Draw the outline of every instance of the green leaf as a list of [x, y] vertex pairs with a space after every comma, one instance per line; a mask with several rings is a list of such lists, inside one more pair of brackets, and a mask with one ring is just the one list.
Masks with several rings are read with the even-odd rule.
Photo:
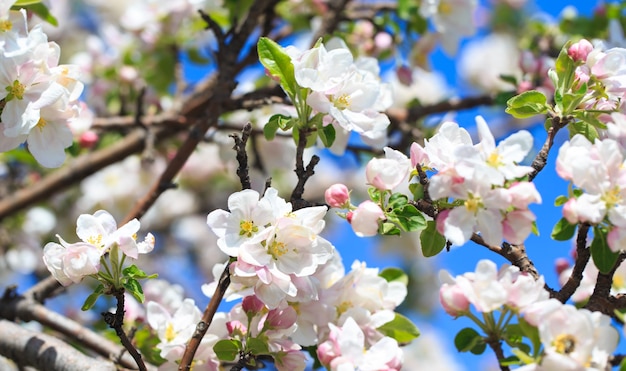
[[250, 352], [254, 355], [265, 355], [270, 354], [270, 352], [268, 348], [267, 341], [257, 338], [249, 338], [246, 342], [246, 350]]
[[409, 189], [412, 195], [414, 200], [418, 200], [423, 198], [424, 196], [424, 187], [419, 183], [410, 183], [409, 185]]
[[401, 231], [394, 223], [390, 222], [383, 222], [379, 229], [379, 233], [382, 235], [400, 235]]
[[30, 5], [40, 3], [43, 1], [41, 0], [17, 0], [13, 5], [13, 7], [21, 7]]
[[213, 349], [219, 360], [224, 361], [234, 361], [237, 356], [242, 348], [241, 347], [241, 342], [237, 340], [229, 340], [226, 339], [218, 341], [214, 346]]
[[279, 128], [284, 131], [286, 131], [292, 128], [295, 122], [295, 119], [289, 116], [284, 115], [280, 114], [272, 115], [263, 129], [265, 138], [268, 140], [272, 140], [275, 136], [276, 133]]
[[626, 357], [625, 360], [624, 358], [620, 364], [620, 366], [619, 371], [626, 371]]
[[567, 196], [561, 195], [555, 199], [554, 204], [557, 207], [559, 207], [565, 204], [569, 199]]
[[407, 204], [399, 208], [394, 209], [392, 213], [398, 223], [403, 230], [409, 232], [420, 230], [426, 228], [426, 221], [424, 216], [414, 205]]
[[133, 265], [130, 266], [123, 269], [123, 275], [131, 278], [140, 279], [144, 279], [149, 277], [146, 273], [133, 264]]
[[140, 284], [136, 279], [132, 278], [128, 278], [123, 284], [123, 286], [138, 302], [143, 303], [145, 299], [145, 297], [142, 288]]
[[368, 190], [368, 194], [372, 202], [379, 204], [377, 203], [379, 203], [381, 199], [381, 195], [382, 191], [381, 191], [375, 187], [369, 187]]
[[383, 335], [388, 336], [395, 339], [400, 344], [408, 343], [420, 335], [419, 329], [407, 318], [399, 313], [395, 313], [395, 316], [393, 320], [382, 325], [378, 329]]
[[480, 345], [485, 345], [483, 337], [475, 330], [471, 328], [467, 327], [459, 331], [459, 332], [455, 337], [454, 342], [456, 347], [459, 352], [470, 352], [474, 353], [474, 348], [476, 351], [480, 350]]
[[81, 308], [82, 311], [86, 311], [92, 308], [99, 297], [103, 294], [104, 290], [104, 286], [103, 284], [99, 284], [94, 291], [94, 292], [89, 295], [86, 299], [84, 303]]
[[325, 147], [331, 147], [334, 142], [336, 138], [336, 133], [335, 129], [333, 125], [328, 125], [324, 126], [320, 124], [318, 127], [318, 134], [321, 140]]
[[559, 241], [565, 241], [569, 240], [573, 237], [576, 230], [577, 224], [570, 224], [565, 218], [561, 218], [555, 225], [552, 231], [551, 235], [552, 239]]
[[516, 118], [526, 118], [546, 113], [548, 109], [546, 96], [539, 91], [531, 90], [525, 92], [510, 99], [507, 103], [507, 107], [505, 111]]
[[264, 67], [268, 70], [271, 75], [279, 79], [281, 86], [292, 99], [295, 97], [297, 87], [294, 72], [294, 68], [291, 59], [280, 45], [270, 39], [261, 36], [257, 44], [259, 58]]
[[590, 247], [591, 256], [595, 265], [601, 273], [608, 273], [614, 266], [618, 258], [619, 254], [612, 251], [608, 245], [606, 238], [608, 232], [603, 228], [594, 227], [594, 237]]
[[436, 223], [435, 221], [428, 221], [427, 224], [426, 229], [423, 230], [420, 235], [420, 240], [422, 252], [425, 257], [430, 257], [434, 256], [438, 254], [443, 250], [446, 245], [446, 241], [445, 237], [440, 234], [437, 230]]
[[570, 139], [577, 134], [581, 134], [587, 138], [590, 142], [594, 143], [595, 139], [599, 138], [598, 132], [594, 126], [586, 122], [580, 121], [574, 121], [567, 126], [569, 131]]
[[557, 88], [561, 93], [565, 93], [571, 89], [574, 76], [575, 64], [572, 58], [568, 54], [568, 49], [570, 45], [571, 47], [571, 42], [569, 42], [564, 45], [559, 54], [555, 63], [554, 69], [559, 79], [558, 83]]
[[408, 198], [406, 195], [399, 193], [395, 193], [390, 196], [390, 197], [388, 201], [388, 207], [392, 209], [397, 209], [405, 206], [408, 202]]
[[581, 94], [565, 93], [562, 100], [562, 115], [568, 115], [576, 109], [585, 97], [585, 94]]
[[398, 268], [392, 267], [388, 267], [390, 268], [386, 268], [379, 273], [379, 276], [383, 278], [388, 282], [399, 282], [405, 285], [408, 285], [408, 275], [402, 270]]

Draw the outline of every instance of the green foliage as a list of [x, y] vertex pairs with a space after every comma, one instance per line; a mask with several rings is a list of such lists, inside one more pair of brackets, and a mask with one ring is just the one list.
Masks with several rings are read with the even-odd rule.
[[123, 286], [126, 290], [128, 292], [139, 302], [142, 303], [144, 302], [145, 298], [141, 285], [136, 279], [132, 278], [127, 278], [123, 284]]
[[92, 308], [97, 300], [104, 292], [104, 288], [105, 288], [103, 284], [99, 284], [94, 291], [94, 292], [89, 295], [86, 299], [84, 303], [81, 308], [82, 311], [86, 311]]
[[297, 119], [287, 116], [280, 114], [276, 114], [271, 116], [268, 122], [263, 129], [264, 135], [267, 140], [272, 140], [275, 136], [278, 129], [285, 131], [291, 129], [294, 125]]
[[217, 356], [219, 360], [224, 361], [230, 362], [234, 361], [239, 353], [242, 349], [242, 343], [238, 340], [232, 340], [224, 339], [219, 341], [214, 345], [213, 349]]
[[420, 335], [419, 329], [407, 318], [399, 313], [395, 313], [395, 316], [393, 320], [384, 324], [377, 329], [379, 331], [384, 335], [393, 338], [401, 344], [409, 343]]
[[440, 234], [437, 230], [435, 221], [428, 221], [425, 229], [421, 232], [420, 236], [420, 240], [422, 252], [425, 257], [430, 257], [434, 256], [438, 254], [443, 250], [446, 245], [446, 241], [445, 237]]
[[569, 198], [563, 195], [560, 195], [555, 199], [554, 204], [555, 207], [559, 207], [565, 204], [569, 199]]
[[614, 266], [618, 258], [619, 254], [612, 251], [608, 245], [607, 240], [607, 235], [608, 231], [602, 227], [594, 227], [594, 237], [590, 247], [591, 256], [595, 265], [601, 273], [608, 273]]
[[322, 115], [319, 114], [315, 117], [320, 116], [320, 124], [317, 125], [318, 129], [318, 135], [325, 147], [331, 147], [334, 142], [336, 138], [336, 133], [335, 129], [333, 125], [329, 125], [323, 126], [321, 123], [321, 119]]
[[513, 97], [507, 101], [507, 107], [505, 111], [516, 118], [526, 118], [541, 114], [547, 113], [548, 109], [546, 96], [539, 91], [531, 90], [532, 91], [527, 91], [519, 95]]
[[46, 5], [40, 0], [19, 0], [10, 8], [13, 10], [26, 9], [26, 10], [35, 14], [43, 20], [48, 23], [54, 26], [58, 26], [58, 21], [50, 12]]
[[248, 338], [246, 341], [246, 350], [256, 356], [261, 355], [266, 355], [270, 354], [267, 344], [267, 340], [256, 338]]
[[402, 270], [398, 268], [386, 268], [380, 272], [379, 276], [383, 278], [388, 282], [400, 282], [406, 286], [409, 279], [407, 274]]
[[396, 208], [387, 214], [389, 220], [394, 222], [399, 225], [401, 229], [407, 232], [412, 232], [420, 230], [426, 228], [426, 221], [424, 215], [414, 206], [410, 204], [406, 204]]
[[141, 327], [134, 333], [133, 340], [135, 343], [137, 348], [148, 363], [159, 366], [167, 361], [160, 356], [160, 350], [156, 347], [160, 343], [160, 339], [152, 333], [148, 327], [145, 326]]
[[483, 353], [486, 347], [486, 344], [483, 337], [475, 330], [471, 328], [467, 327], [459, 331], [454, 340], [455, 346], [459, 352], [470, 352], [478, 355]]
[[561, 218], [555, 225], [552, 231], [551, 235], [552, 239], [559, 241], [565, 241], [570, 240], [574, 235], [576, 230], [577, 224], [570, 224], [565, 218]]
[[270, 74], [279, 80], [281, 86], [289, 96], [293, 99], [296, 94], [297, 85], [295, 80], [294, 67], [289, 56], [279, 44], [265, 37], [261, 37], [257, 44], [259, 58], [264, 67], [268, 70]]

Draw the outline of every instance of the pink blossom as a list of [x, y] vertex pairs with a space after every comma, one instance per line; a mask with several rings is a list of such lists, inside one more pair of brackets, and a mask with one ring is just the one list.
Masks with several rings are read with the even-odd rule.
[[326, 203], [335, 208], [345, 208], [350, 199], [349, 191], [347, 187], [343, 184], [336, 183], [330, 186], [325, 192], [325, 199]]
[[589, 54], [594, 48], [592, 44], [586, 39], [581, 39], [581, 40], [571, 45], [568, 50], [568, 54], [574, 61], [578, 61], [585, 62]]
[[368, 183], [381, 190], [391, 190], [395, 188], [408, 178], [411, 168], [411, 162], [405, 155], [400, 152], [387, 147], [384, 148], [386, 159], [376, 158], [369, 161], [366, 167], [366, 175]]
[[439, 298], [442, 305], [445, 311], [449, 314], [456, 317], [463, 314], [465, 312], [469, 311], [469, 307], [470, 303], [465, 294], [462, 288], [457, 285], [444, 283], [441, 287], [439, 293]]
[[360, 237], [367, 237], [376, 235], [378, 232], [379, 221], [384, 219], [385, 215], [382, 209], [375, 203], [369, 200], [363, 202], [353, 211], [350, 223], [356, 235]]

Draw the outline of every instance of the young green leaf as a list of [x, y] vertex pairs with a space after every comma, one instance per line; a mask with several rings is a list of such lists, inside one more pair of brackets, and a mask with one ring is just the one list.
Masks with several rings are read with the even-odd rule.
[[294, 72], [294, 67], [289, 56], [279, 44], [265, 37], [261, 37], [257, 44], [259, 58], [264, 67], [268, 70], [271, 75], [279, 80], [281, 86], [292, 99], [295, 97], [297, 87]]
[[555, 225], [552, 231], [551, 236], [554, 240], [561, 241], [566, 241], [571, 239], [574, 235], [577, 226], [574, 224], [570, 224], [565, 218], [561, 218]]
[[510, 99], [507, 103], [507, 107], [505, 111], [516, 118], [526, 118], [546, 113], [548, 109], [546, 96], [539, 91], [531, 90], [532, 91], [527, 91]]
[[139, 282], [133, 278], [128, 278], [123, 284], [123, 286], [138, 302], [143, 303], [145, 299], [145, 297], [141, 286]]
[[606, 238], [607, 236], [607, 231], [603, 228], [594, 227], [594, 237], [590, 247], [591, 256], [595, 265], [601, 273], [608, 273], [612, 269], [618, 258], [619, 254], [612, 251], [608, 245]]
[[459, 332], [455, 337], [454, 342], [456, 347], [459, 352], [466, 352], [471, 351], [475, 348], [480, 346], [480, 344], [484, 344], [484, 340], [482, 336], [478, 332], [472, 328], [466, 327], [459, 331]]
[[225, 339], [219, 341], [214, 345], [213, 349], [215, 353], [219, 360], [224, 361], [234, 361], [241, 349], [241, 342], [237, 340], [229, 340]]
[[395, 209], [389, 214], [394, 216], [400, 226], [404, 231], [411, 232], [423, 229], [426, 227], [426, 221], [423, 214], [414, 206], [409, 204], [405, 205]]
[[428, 221], [427, 224], [426, 229], [423, 230], [420, 235], [420, 240], [422, 252], [425, 257], [431, 257], [436, 255], [440, 253], [446, 245], [446, 241], [445, 237], [440, 234], [437, 230], [435, 221]]
[[400, 282], [404, 284], [404, 285], [408, 285], [408, 275], [402, 270], [398, 268], [394, 268], [390, 267], [391, 268], [386, 268], [379, 273], [379, 276], [383, 278], [388, 282]]
[[395, 339], [398, 343], [403, 344], [408, 343], [420, 335], [419, 329], [407, 318], [399, 313], [395, 313], [395, 316], [393, 320], [384, 324], [377, 329], [379, 331], [384, 335]]
[[89, 295], [86, 299], [84, 303], [81, 308], [82, 311], [86, 311], [92, 308], [99, 297], [103, 294], [104, 290], [104, 286], [103, 284], [99, 284], [94, 291], [94, 292]]

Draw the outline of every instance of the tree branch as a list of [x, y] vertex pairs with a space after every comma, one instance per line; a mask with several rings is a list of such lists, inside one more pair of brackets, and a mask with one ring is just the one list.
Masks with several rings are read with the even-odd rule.
[[46, 371], [56, 371], [60, 370], [69, 371], [82, 371], [86, 370], [105, 371], [113, 371], [117, 369], [111, 361], [94, 359], [85, 355], [66, 343], [52, 336], [29, 330], [5, 319], [0, 319], [0, 354], [15, 361], [18, 365], [34, 367], [39, 370]]

